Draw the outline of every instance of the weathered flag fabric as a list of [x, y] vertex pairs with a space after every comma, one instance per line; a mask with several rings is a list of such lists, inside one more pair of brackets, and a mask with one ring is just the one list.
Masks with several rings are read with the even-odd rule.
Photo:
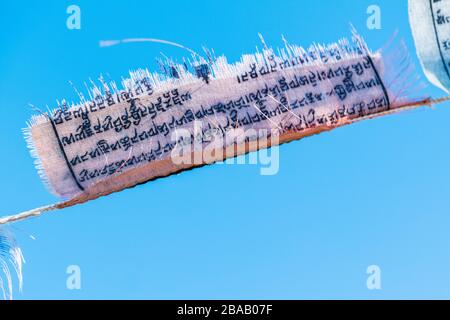
[[186, 170], [295, 140], [355, 122], [438, 102], [425, 97], [417, 97], [417, 78], [406, 49], [399, 45], [380, 51], [372, 52], [354, 31], [351, 41], [344, 39], [328, 45], [313, 45], [307, 49], [285, 42], [285, 46], [277, 50], [270, 48], [263, 42], [263, 48], [253, 54], [246, 54], [236, 63], [229, 63], [224, 56], [217, 57], [206, 49], [203, 56], [192, 51], [189, 59], [180, 64], [168, 59], [162, 67], [163, 72], [155, 73], [145, 70], [132, 71], [119, 87], [115, 82], [100, 77], [84, 95], [77, 90], [81, 101], [70, 105], [65, 101], [60, 102], [53, 111], [39, 112], [32, 117], [24, 131], [26, 139], [40, 176], [50, 191], [66, 200], [61, 202], [0, 219], [0, 225], [39, 215], [44, 212], [75, 205], [156, 179]]
[[410, 22], [416, 46], [417, 52], [422, 64], [425, 73], [430, 82], [448, 93], [450, 90], [450, 0], [409, 0], [409, 8]]
[[[307, 132], [338, 125], [344, 119], [352, 119], [386, 111], [393, 107], [394, 97], [384, 83], [385, 67], [381, 54], [369, 51], [360, 39], [355, 38], [353, 43], [343, 42], [322, 47], [316, 45], [308, 50], [295, 46], [287, 46], [278, 54], [267, 48], [253, 55], [244, 55], [241, 61], [230, 65], [223, 56], [209, 61], [201, 59], [188, 65], [169, 65], [172, 77], [166, 77], [143, 70], [131, 72], [129, 78], [123, 81], [123, 89], [118, 90], [116, 84], [103, 82], [101, 87], [93, 87], [90, 99], [71, 106], [62, 105], [49, 115], [41, 114], [34, 117], [25, 132], [41, 176], [52, 191], [59, 196], [70, 198], [86, 193], [106, 194], [191, 167], [235, 156], [237, 152], [221, 153], [236, 144], [255, 142], [278, 135]], [[238, 128], [244, 132], [239, 141], [224, 138]], [[193, 153], [202, 153], [188, 159], [184, 157]], [[206, 149], [213, 154], [206, 160]]]

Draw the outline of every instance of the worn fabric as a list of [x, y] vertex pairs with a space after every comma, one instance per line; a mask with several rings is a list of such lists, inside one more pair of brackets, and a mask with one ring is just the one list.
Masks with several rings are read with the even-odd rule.
[[425, 73], [430, 82], [447, 92], [450, 92], [450, 0], [409, 0], [409, 8], [410, 22], [416, 46], [417, 52], [422, 64]]

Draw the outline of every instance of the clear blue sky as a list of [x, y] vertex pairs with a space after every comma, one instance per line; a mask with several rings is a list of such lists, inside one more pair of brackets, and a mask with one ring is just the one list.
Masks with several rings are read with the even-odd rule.
[[[357, 124], [280, 147], [280, 174], [262, 177], [255, 165], [211, 166], [153, 182], [78, 206], [15, 225], [14, 230], [26, 257], [23, 293], [14, 293], [18, 299], [143, 298], [177, 299], [231, 298], [450, 298], [450, 129], [448, 123], [450, 109], [448, 103], [433, 110], [424, 109]], [[349, 34], [349, 23], [353, 23], [373, 49], [384, 45], [396, 29], [406, 42], [421, 75], [408, 23], [407, 0], [271, 1], [86, 1], [0, 1], [0, 107], [2, 111], [0, 173], [1, 215], [15, 213], [57, 201], [44, 187], [38, 178], [21, 132], [31, 114], [28, 102], [38, 106], [53, 105], [56, 98], [76, 99], [68, 79], [81, 87], [84, 81], [105, 72], [118, 81], [130, 68], [156, 67], [155, 58], [162, 52], [169, 56], [183, 57], [184, 51], [157, 44], [132, 44], [99, 49], [99, 40], [133, 37], [151, 37], [175, 41], [197, 50], [204, 45], [234, 61], [260, 44], [257, 33], [261, 32], [268, 44], [280, 46], [282, 33], [290, 42], [307, 46], [313, 42], [330, 42]], [[366, 268], [374, 263], [382, 269], [382, 290], [371, 291], [366, 288]], [[380, 5], [382, 17], [382, 30], [368, 30], [366, 9], [371, 4]], [[66, 268], [70, 265], [81, 266], [82, 290], [68, 290]], [[71, 3], [81, 7], [81, 30], [68, 30], [66, 9]], [[441, 92], [429, 86], [425, 93], [441, 97]]]

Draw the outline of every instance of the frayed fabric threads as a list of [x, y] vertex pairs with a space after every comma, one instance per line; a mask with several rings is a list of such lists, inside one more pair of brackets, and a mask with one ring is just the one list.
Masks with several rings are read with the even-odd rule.
[[13, 300], [13, 273], [10, 271], [13, 270], [17, 277], [19, 290], [22, 291], [23, 277], [22, 268], [25, 261], [22, 252], [15, 239], [12, 233], [4, 227], [0, 227], [0, 296], [5, 300]]
[[[33, 116], [24, 132], [26, 139], [40, 176], [50, 191], [68, 200], [59, 203], [0, 219], [0, 225], [40, 215], [44, 212], [72, 206], [162, 177], [250, 152], [296, 140], [356, 122], [444, 101], [417, 96], [419, 82], [405, 46], [399, 45], [375, 52], [369, 50], [362, 38], [354, 32], [351, 41], [344, 39], [329, 45], [314, 45], [307, 49], [285, 42], [285, 47], [278, 49], [269, 48], [263, 41], [263, 49], [253, 54], [243, 55], [239, 62], [230, 65], [224, 56], [216, 57], [213, 52], [205, 50], [205, 58], [193, 52], [191, 58], [178, 65], [169, 59], [161, 64], [161, 73], [153, 73], [147, 70], [131, 71], [129, 78], [123, 79], [121, 89], [112, 81], [107, 82], [103, 77], [87, 91], [88, 99], [79, 91], [80, 103], [68, 105], [64, 100], [55, 110]], [[106, 42], [113, 46], [121, 41]], [[140, 39], [147, 42], [155, 39]]]

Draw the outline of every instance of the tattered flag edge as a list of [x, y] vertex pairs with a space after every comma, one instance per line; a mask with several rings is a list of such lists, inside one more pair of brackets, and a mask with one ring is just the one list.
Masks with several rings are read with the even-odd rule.
[[8, 300], [6, 299], [13, 300], [13, 279], [11, 269], [14, 270], [17, 277], [19, 291], [22, 291], [23, 281], [23, 274], [22, 269], [25, 261], [23, 256], [22, 251], [12, 233], [4, 227], [0, 227], [0, 270], [4, 275], [0, 274], [0, 287], [3, 299]]

